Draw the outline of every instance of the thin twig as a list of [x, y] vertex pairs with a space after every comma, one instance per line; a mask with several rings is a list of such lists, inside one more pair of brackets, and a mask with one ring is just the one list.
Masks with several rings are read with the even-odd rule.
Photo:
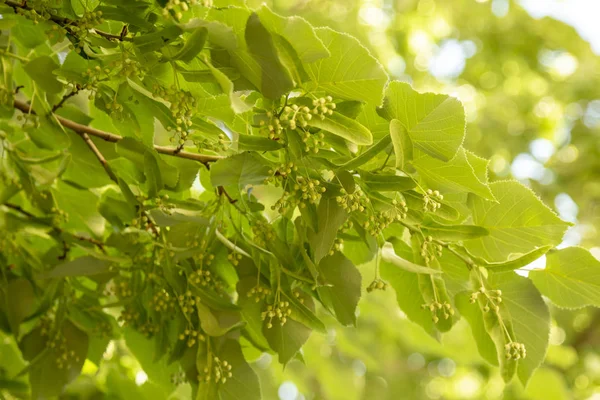
[[237, 199], [233, 199], [226, 191], [223, 186], [218, 186], [217, 188], [219, 196], [220, 195], [226, 195], [224, 196], [228, 199], [229, 203], [234, 204], [237, 202]]
[[69, 93], [63, 96], [61, 100], [55, 105], [52, 108], [52, 112], [56, 112], [59, 108], [63, 106], [66, 101], [70, 98], [78, 94], [81, 89], [80, 85], [76, 85], [73, 90]]
[[[79, 134], [83, 133], [100, 138], [106, 141], [115, 143], [123, 139], [122, 136], [83, 125], [55, 114], [53, 115], [59, 123], [63, 126], [74, 131]], [[154, 145], [154, 149], [159, 153], [197, 161], [206, 164], [216, 161], [223, 158], [222, 156], [197, 154], [183, 151], [175, 152], [176, 148]], [[14, 99], [14, 108], [15, 108], [27, 114], [35, 114], [29, 105], [25, 101]]]
[[111, 180], [118, 184], [118, 179], [110, 167], [107, 161], [94, 143], [91, 139], [87, 133], [79, 133], [82, 138], [99, 161], [109, 176]]

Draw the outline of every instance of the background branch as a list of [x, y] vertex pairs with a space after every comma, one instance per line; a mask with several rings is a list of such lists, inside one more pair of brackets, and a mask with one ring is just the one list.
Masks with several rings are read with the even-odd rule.
[[[98, 137], [106, 141], [113, 142], [115, 143], [123, 139], [123, 137], [112, 133], [100, 130], [84, 125], [78, 123], [55, 114], [52, 114], [58, 122], [61, 125], [79, 134], [86, 134], [90, 136]], [[214, 155], [206, 155], [182, 151], [176, 152], [177, 148], [154, 145], [154, 149], [159, 153], [192, 160], [207, 164], [223, 158], [222, 156]], [[28, 103], [24, 101], [15, 99], [13, 107], [27, 114], [35, 114]]]

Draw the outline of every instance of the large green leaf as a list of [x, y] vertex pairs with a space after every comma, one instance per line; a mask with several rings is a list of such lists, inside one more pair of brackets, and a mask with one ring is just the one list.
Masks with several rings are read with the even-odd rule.
[[559, 244], [569, 223], [563, 221], [549, 208], [529, 189], [515, 181], [501, 181], [490, 184], [492, 192], [498, 202], [488, 201], [475, 196], [469, 196], [469, 206], [472, 211], [474, 223], [487, 229], [491, 233], [487, 236], [465, 242], [466, 248], [475, 255], [483, 258], [490, 262], [499, 262], [507, 260], [512, 253], [527, 253], [541, 246]]
[[183, 47], [169, 59], [173, 60], [179, 60], [188, 63], [192, 61], [202, 50], [207, 39], [208, 31], [205, 27], [200, 27], [195, 30], [192, 33], [187, 39]]
[[234, 186], [239, 189], [249, 184], [262, 184], [266, 178], [270, 176], [269, 171], [269, 166], [265, 160], [257, 154], [250, 152], [245, 152], [218, 161], [211, 166], [210, 172], [211, 182], [213, 186]]
[[328, 94], [343, 99], [364, 101], [374, 106], [381, 104], [383, 86], [387, 81], [387, 75], [383, 68], [373, 56], [369, 54], [368, 50], [353, 37], [327, 28], [316, 28], [317, 35], [330, 52], [331, 56], [306, 65], [306, 70], [311, 78], [314, 88], [324, 91]]
[[63, 85], [58, 81], [53, 73], [53, 71], [59, 68], [58, 63], [48, 56], [41, 56], [34, 59], [27, 63], [24, 68], [27, 73], [38, 86], [49, 94], [57, 94], [63, 89]]
[[414, 146], [431, 156], [447, 162], [452, 159], [463, 142], [465, 131], [465, 121], [464, 110], [459, 100], [451, 96], [431, 93], [419, 93], [414, 90], [407, 83], [392, 81], [386, 89], [383, 106], [379, 110], [380, 115], [388, 120], [398, 119], [407, 131]]
[[315, 33], [314, 28], [304, 19], [298, 16], [283, 17], [274, 13], [267, 6], [263, 5], [260, 9], [257, 10], [257, 14], [264, 25], [271, 33], [280, 35], [287, 40], [294, 49], [302, 62], [309, 63], [328, 57], [330, 53]]
[[347, 213], [334, 198], [321, 198], [317, 211], [317, 231], [308, 233], [309, 242], [313, 251], [313, 256], [316, 264], [319, 264], [322, 259], [329, 253], [337, 236], [338, 230], [347, 219]]
[[324, 283], [332, 286], [319, 287], [318, 292], [322, 302], [332, 308], [339, 322], [345, 325], [356, 325], [356, 308], [361, 295], [361, 275], [352, 262], [339, 252], [333, 254], [326, 257], [321, 260], [318, 266], [319, 271]]
[[551, 252], [546, 257], [546, 268], [539, 270], [534, 270], [529, 273], [530, 278], [541, 293], [547, 297], [556, 305], [566, 308], [579, 308], [592, 305], [600, 308], [600, 262], [588, 250], [578, 247], [571, 247]]
[[254, 57], [261, 69], [261, 81], [260, 90], [263, 95], [268, 98], [275, 99], [288, 92], [295, 86], [288, 69], [282, 64], [275, 46], [271, 35], [261, 22], [259, 17], [256, 13], [252, 13], [248, 19], [245, 32], [245, 39], [250, 53]]

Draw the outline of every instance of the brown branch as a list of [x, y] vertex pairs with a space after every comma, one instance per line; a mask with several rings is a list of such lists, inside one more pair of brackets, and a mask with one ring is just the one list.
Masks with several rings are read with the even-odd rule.
[[[79, 134], [86, 134], [90, 136], [94, 136], [102, 139], [106, 141], [115, 143], [123, 139], [123, 137], [112, 133], [100, 130], [84, 125], [78, 123], [55, 114], [53, 114], [57, 121], [63, 126]], [[206, 155], [181, 151], [176, 153], [176, 148], [154, 145], [154, 149], [159, 153], [197, 161], [206, 165], [223, 158], [222, 156], [212, 155]], [[25, 101], [14, 99], [14, 108], [15, 108], [27, 114], [35, 114], [29, 105]]]
[[35, 215], [25, 210], [20, 206], [9, 203], [5, 203], [1, 205], [3, 205], [8, 208], [16, 211], [30, 218], [35, 218]]
[[127, 41], [131, 41], [134, 39], [124, 36], [127, 34], [127, 30], [125, 29], [121, 30], [121, 34], [117, 35], [111, 34], [94, 28], [94, 32], [100, 36], [101, 36], [109, 40]]
[[237, 202], [237, 199], [233, 199], [226, 191], [223, 186], [218, 186], [217, 188], [219, 196], [220, 195], [226, 195], [224, 196], [228, 199], [229, 203], [234, 204]]
[[79, 133], [79, 134], [102, 165], [107, 173], [111, 180], [118, 184], [118, 179], [112, 170], [109, 164], [87, 133]]
[[52, 112], [56, 112], [59, 108], [63, 106], [66, 101], [70, 98], [78, 94], [81, 89], [80, 85], [78, 83], [71, 92], [63, 96], [61, 100], [55, 105], [52, 108]]

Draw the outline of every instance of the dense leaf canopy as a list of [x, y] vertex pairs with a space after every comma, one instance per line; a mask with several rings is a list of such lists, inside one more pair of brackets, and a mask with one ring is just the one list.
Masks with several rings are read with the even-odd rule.
[[[182, 399], [265, 399], [257, 373], [249, 364], [256, 353], [271, 353], [283, 364], [304, 359], [302, 349], [311, 334], [326, 336], [330, 326], [356, 326], [359, 302], [381, 290], [394, 290], [399, 308], [415, 325], [400, 324], [396, 329], [420, 330], [437, 339], [466, 321], [480, 358], [498, 370], [505, 382], [527, 384], [547, 355], [551, 326], [549, 303], [569, 309], [600, 305], [599, 263], [586, 249], [575, 247], [556, 249], [569, 226], [529, 188], [514, 180], [490, 180], [488, 161], [466, 147], [466, 114], [460, 101], [452, 95], [416, 91], [407, 83], [390, 79], [382, 64], [354, 37], [327, 27], [315, 28], [300, 16], [284, 17], [263, 6], [254, 9], [196, 1], [105, 0], [88, 2], [55, 0], [5, 1], [1, 4], [0, 167], [0, 327], [6, 340], [0, 361], [0, 388], [15, 396], [52, 397], [69, 391], [86, 365], [97, 365], [120, 338], [148, 374], [149, 384], [133, 388], [116, 370], [107, 372], [107, 385], [116, 397], [165, 398], [187, 387]], [[547, 253], [547, 268], [525, 277], [514, 272]]]

